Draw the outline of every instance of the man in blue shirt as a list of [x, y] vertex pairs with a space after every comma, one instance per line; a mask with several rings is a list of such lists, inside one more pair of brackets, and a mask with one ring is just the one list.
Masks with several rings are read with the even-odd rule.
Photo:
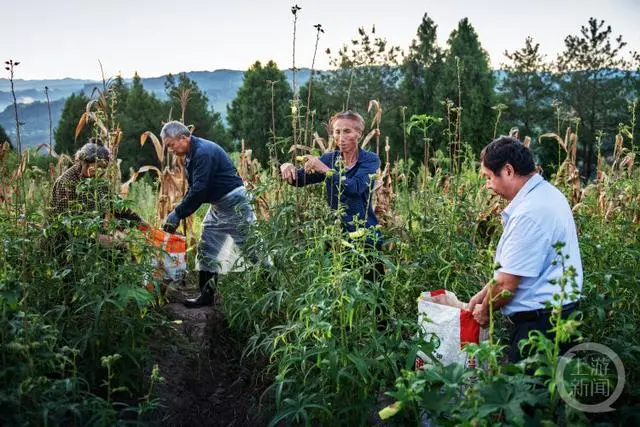
[[214, 290], [218, 281], [218, 270], [221, 260], [220, 253], [228, 237], [232, 238], [241, 249], [246, 240], [248, 225], [256, 220], [247, 193], [228, 154], [216, 143], [193, 136], [185, 125], [177, 121], [172, 121], [165, 124], [161, 131], [161, 138], [171, 152], [180, 156], [185, 156], [185, 172], [189, 186], [187, 193], [182, 200], [167, 217], [163, 228], [169, 232], [175, 232], [179, 222], [192, 214], [204, 203], [209, 203], [210, 207], [203, 222], [196, 261], [196, 268], [199, 272], [200, 295], [196, 298], [186, 299], [183, 304], [190, 309], [213, 304]]
[[[297, 169], [292, 163], [283, 163], [280, 168], [282, 177], [290, 184], [300, 186], [325, 182], [326, 188], [327, 202], [332, 209], [338, 209], [339, 205], [344, 206], [344, 213], [342, 217], [342, 224], [344, 231], [353, 232], [359, 227], [355, 219], [364, 222], [364, 228], [374, 228], [378, 223], [372, 204], [372, 175], [376, 174], [380, 166], [380, 159], [376, 154], [360, 148], [358, 143], [364, 132], [364, 120], [358, 113], [347, 111], [333, 116], [330, 122], [332, 131], [338, 150], [324, 154], [320, 157], [306, 156], [304, 167]], [[374, 239], [370, 239], [372, 244], [379, 249], [381, 244], [380, 233], [376, 230]]]
[[[493, 308], [500, 308], [510, 323], [510, 348], [508, 354], [509, 361], [516, 362], [524, 358], [518, 348], [519, 341], [527, 338], [530, 331], [539, 330], [551, 338], [550, 310], [544, 304], [552, 301], [553, 294], [560, 293], [560, 286], [549, 282], [563, 277], [562, 263], [553, 262], [559, 258], [553, 245], [563, 242], [562, 254], [566, 257], [565, 266], [575, 269], [575, 284], [578, 295], [582, 290], [583, 273], [576, 228], [571, 209], [564, 195], [556, 188], [536, 173], [533, 157], [529, 149], [516, 139], [508, 137], [501, 137], [488, 144], [481, 153], [482, 172], [487, 178], [487, 187], [510, 202], [503, 212], [504, 230], [496, 249], [495, 260], [499, 267], [494, 276], [495, 283], [492, 292], [492, 298], [507, 290], [512, 296], [493, 300]], [[489, 307], [488, 292], [489, 283], [471, 299], [468, 308], [482, 325], [487, 324]], [[573, 291], [570, 285], [565, 290], [568, 296], [563, 302], [563, 318], [575, 310], [576, 302], [571, 296]], [[566, 350], [569, 344], [565, 344], [561, 350]]]

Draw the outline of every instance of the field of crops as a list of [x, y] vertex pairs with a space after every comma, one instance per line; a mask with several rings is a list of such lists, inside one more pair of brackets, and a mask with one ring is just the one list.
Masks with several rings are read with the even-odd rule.
[[[492, 319], [490, 340], [467, 349], [480, 361], [476, 368], [437, 365], [417, 372], [413, 366], [418, 349], [430, 354], [435, 348], [418, 335], [416, 299], [422, 291], [445, 288], [467, 301], [492, 275], [494, 250], [501, 231], [499, 211], [505, 205], [485, 189], [476, 158], [470, 151], [453, 161], [440, 152], [425, 166], [400, 161], [383, 163], [376, 195], [385, 243], [381, 252], [367, 249], [365, 237], [348, 242], [340, 229], [339, 213], [326, 207], [323, 185], [298, 189], [286, 185], [272, 170], [260, 168], [245, 150], [238, 157], [238, 168], [252, 190], [259, 219], [246, 248], [259, 262], [221, 279], [222, 314], [238, 339], [238, 350], [264, 386], [256, 401], [255, 422], [273, 425], [418, 425], [430, 422], [446, 425], [540, 424], [633, 423], [639, 422], [640, 342], [637, 332], [640, 315], [640, 176], [633, 163], [636, 149], [619, 135], [613, 158], [599, 160], [597, 179], [583, 184], [578, 177], [574, 149], [576, 138], [568, 134], [564, 162], [550, 179], [568, 196], [577, 223], [585, 273], [584, 298], [577, 321], [559, 323], [566, 336], [579, 336], [610, 347], [623, 361], [626, 373], [624, 390], [609, 414], [586, 414], [563, 403], [555, 380], [558, 358], [553, 342], [531, 337], [533, 369], [502, 363], [504, 324], [499, 314]], [[164, 344], [181, 345], [171, 332], [173, 325], [163, 308], [168, 301], [159, 296], [159, 283], [151, 293], [142, 284], [153, 282], [151, 259], [157, 255], [136, 230], [123, 234], [117, 247], [102, 246], [95, 237], [104, 225], [97, 215], [70, 215], [53, 218], [46, 211], [52, 183], [65, 160], [25, 156], [20, 165], [15, 152], [2, 151], [1, 174], [0, 351], [1, 355], [0, 416], [3, 425], [100, 425], [153, 423], [162, 401], [155, 391], [164, 374], [154, 366], [153, 354]], [[144, 180], [129, 185], [124, 203], [159, 225], [170, 189]], [[373, 283], [363, 279], [366, 271], [383, 262], [384, 280]], [[188, 230], [197, 234], [202, 216], [201, 209]], [[106, 231], [116, 234], [122, 224], [110, 219]], [[68, 237], [65, 247], [56, 244], [60, 232]]]

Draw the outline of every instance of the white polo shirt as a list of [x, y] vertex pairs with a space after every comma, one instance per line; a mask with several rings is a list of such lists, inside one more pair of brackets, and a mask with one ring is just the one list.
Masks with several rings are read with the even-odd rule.
[[[506, 315], [543, 308], [546, 301], [551, 301], [553, 294], [560, 292], [560, 287], [548, 281], [562, 277], [562, 267], [560, 263], [552, 264], [557, 255], [553, 246], [558, 242], [566, 243], [561, 252], [569, 257], [565, 261], [566, 266], [572, 265], [576, 268], [578, 290], [582, 291], [583, 273], [576, 228], [571, 209], [564, 195], [556, 188], [542, 178], [538, 173], [529, 179], [502, 213], [504, 229], [496, 250], [495, 260], [500, 266], [498, 271], [522, 277], [512, 300], [502, 308], [502, 313]], [[568, 304], [572, 300], [566, 299], [562, 304]], [[572, 289], [568, 288], [564, 291], [570, 293]]]

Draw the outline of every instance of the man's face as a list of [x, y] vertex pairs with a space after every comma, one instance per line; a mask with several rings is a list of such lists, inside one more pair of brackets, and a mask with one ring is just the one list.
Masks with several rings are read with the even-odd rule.
[[335, 121], [333, 125], [333, 137], [341, 153], [350, 153], [356, 150], [358, 145], [358, 141], [362, 135], [362, 133], [358, 128], [359, 125], [357, 121], [347, 118], [340, 118]]
[[163, 143], [168, 147], [169, 151], [176, 155], [180, 156], [184, 155], [188, 152], [190, 139], [188, 136], [183, 135], [178, 137], [169, 137], [163, 138]]
[[510, 179], [513, 175], [511, 165], [507, 164], [499, 171], [499, 175], [482, 165], [481, 168], [481, 173], [486, 179], [486, 188], [492, 191], [496, 194], [508, 200], [512, 200], [511, 181]]

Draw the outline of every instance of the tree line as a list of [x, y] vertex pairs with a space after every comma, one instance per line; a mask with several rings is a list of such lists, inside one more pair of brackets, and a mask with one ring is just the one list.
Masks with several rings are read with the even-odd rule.
[[[237, 150], [241, 139], [264, 166], [274, 156], [284, 162], [291, 142], [311, 146], [313, 131], [326, 138], [326, 124], [331, 114], [349, 108], [365, 114], [370, 100], [378, 100], [384, 111], [379, 126], [382, 137], [389, 137], [392, 159], [411, 158], [418, 163], [439, 153], [452, 158], [470, 151], [476, 152], [496, 135], [507, 134], [516, 126], [520, 138], [532, 137], [531, 145], [544, 171], [553, 171], [564, 157], [553, 140], [540, 140], [539, 136], [552, 131], [562, 136], [568, 126], [579, 134], [578, 156], [582, 176], [592, 176], [597, 151], [605, 153], [612, 150], [616, 133], [622, 133], [632, 145], [638, 112], [635, 102], [640, 90], [640, 55], [627, 55], [627, 44], [604, 21], [593, 18], [576, 33], [565, 37], [563, 51], [553, 60], [548, 60], [541, 52], [539, 44], [527, 36], [521, 49], [506, 52], [500, 71], [494, 72], [474, 28], [467, 18], [462, 19], [450, 35], [444, 48], [436, 44], [438, 26], [426, 13], [407, 52], [391, 45], [372, 28], [359, 28], [356, 37], [335, 52], [328, 51], [333, 71], [312, 71], [310, 79], [294, 93], [284, 74], [272, 60], [265, 64], [256, 61], [243, 75], [243, 84], [227, 109], [227, 126], [223, 123], [220, 114], [209, 108], [206, 94], [186, 75], [168, 76], [164, 86], [169, 100], [162, 101], [146, 91], [137, 74], [129, 88], [119, 76], [108, 87], [115, 122], [119, 124], [123, 137], [118, 150], [123, 172], [144, 165], [158, 163], [151, 145], [140, 146], [139, 137], [145, 130], [157, 131], [164, 121], [177, 118], [194, 127], [194, 134], [217, 142], [229, 151]], [[73, 153], [91, 133], [89, 127], [76, 139], [74, 135], [78, 120], [91, 97], [80, 92], [67, 98], [55, 135], [56, 152]], [[368, 148], [381, 150], [379, 140]]]

